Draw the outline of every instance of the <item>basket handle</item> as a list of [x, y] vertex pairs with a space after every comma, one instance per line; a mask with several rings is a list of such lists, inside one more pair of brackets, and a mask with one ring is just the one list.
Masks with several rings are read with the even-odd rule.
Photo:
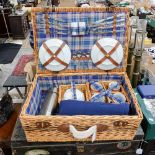
[[92, 142], [96, 139], [97, 127], [97, 125], [95, 125], [84, 131], [78, 131], [73, 125], [69, 125], [69, 130], [72, 134], [74, 138], [81, 139], [87, 138], [91, 136], [92, 136]]

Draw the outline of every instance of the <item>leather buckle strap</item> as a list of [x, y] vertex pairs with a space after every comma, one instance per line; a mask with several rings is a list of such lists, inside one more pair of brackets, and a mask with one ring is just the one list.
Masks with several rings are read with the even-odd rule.
[[48, 36], [50, 33], [50, 28], [48, 22], [49, 24], [48, 14], [46, 12], [45, 16], [45, 20], [46, 26], [45, 25], [46, 33]]
[[118, 41], [117, 43], [113, 49], [108, 53], [107, 53], [103, 47], [97, 42], [96, 45], [105, 56], [97, 62], [94, 64], [97, 66], [101, 64], [107, 59], [108, 59], [116, 66], [120, 65], [110, 56], [116, 51], [116, 50], [120, 44]]
[[116, 29], [117, 19], [117, 15], [115, 13], [113, 23], [113, 36], [117, 35], [116, 34]]
[[50, 49], [49, 49], [45, 43], [43, 43], [43, 47], [45, 48], [49, 55], [51, 55], [51, 59], [50, 57], [43, 65], [44, 67], [48, 65], [50, 63], [55, 60], [66, 67], [69, 65], [57, 57], [58, 55], [64, 47], [65, 46], [65, 42], [63, 42], [63, 43], [54, 54]]

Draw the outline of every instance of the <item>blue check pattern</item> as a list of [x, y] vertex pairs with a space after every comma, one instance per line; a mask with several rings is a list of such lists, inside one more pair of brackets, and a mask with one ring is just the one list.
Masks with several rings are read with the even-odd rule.
[[[43, 77], [38, 77], [37, 82], [37, 83], [34, 90], [32, 95], [31, 98], [28, 108], [26, 110], [26, 114], [33, 115], [38, 115], [40, 112], [40, 110], [44, 102], [45, 97], [46, 97], [45, 92], [49, 90], [50, 89], [54, 89], [52, 88], [57, 87], [60, 85], [67, 85], [71, 84], [72, 81], [75, 81], [75, 84], [85, 84], [86, 82], [95, 81], [97, 82], [103, 80], [116, 80], [120, 82], [120, 84], [122, 84], [125, 90], [128, 94], [128, 96], [131, 101], [131, 106], [134, 106], [133, 98], [132, 97], [129, 90], [127, 85], [123, 76], [117, 75], [89, 75], [81, 76], [78, 75], [74, 76], [67, 76], [59, 77], [61, 76]], [[110, 97], [112, 97], [108, 94], [107, 92], [107, 96]]]
[[[114, 29], [108, 29], [104, 30], [104, 33], [98, 34], [92, 33], [92, 31], [89, 26], [90, 24], [102, 19], [105, 19], [114, 15], [114, 12], [62, 12], [49, 12], [48, 15], [48, 21], [50, 34], [46, 32], [46, 27], [47, 21], [45, 21], [45, 13], [41, 12], [37, 13], [36, 14], [36, 21], [34, 21], [36, 24], [37, 40], [37, 44], [38, 48], [40, 48], [43, 42], [51, 38], [58, 38], [66, 42], [70, 48], [73, 55], [80, 51], [83, 53], [88, 53], [90, 56], [90, 54], [92, 47], [96, 42], [98, 40], [104, 37], [108, 37], [117, 39], [122, 45], [124, 47], [126, 39], [125, 40], [126, 28], [126, 20], [124, 20], [120, 25], [124, 25], [124, 27], [119, 28], [119, 23], [117, 23], [116, 27], [116, 34], [115, 36], [110, 32]], [[77, 61], [72, 60], [67, 69], [77, 70], [78, 69], [96, 69], [90, 58], [90, 61], [86, 60], [88, 61], [83, 60]], [[81, 36], [72, 36], [70, 25], [73, 22], [85, 22], [87, 26], [85, 35]], [[40, 61], [39, 64], [39, 69], [43, 71], [45, 70], [45, 69], [41, 63]], [[124, 14], [124, 17], [117, 17], [118, 20], [123, 19], [124, 19], [126, 14], [125, 12], [121, 12], [119, 13]], [[124, 65], [124, 60], [123, 59], [123, 62], [117, 67], [120, 68]], [[121, 32], [117, 31], [118, 30], [124, 30]]]
[[93, 88], [93, 89], [97, 90], [99, 92], [103, 91], [103, 87], [101, 85], [94, 81], [90, 81], [91, 88], [92, 86]]
[[75, 82], [71, 82], [71, 87], [73, 98], [75, 101], [77, 98], [76, 91], [76, 87]]
[[93, 86], [95, 89], [96, 90], [100, 93], [97, 95], [96, 95], [92, 98], [91, 99], [92, 102], [97, 102], [99, 98], [101, 98], [105, 96], [110, 98], [111, 99], [115, 100], [116, 101], [120, 104], [124, 103], [121, 101], [123, 100], [121, 100], [117, 97], [116, 97], [112, 94], [110, 89], [108, 90], [104, 90], [103, 87], [102, 87], [97, 83], [93, 81], [90, 82], [91, 86]]

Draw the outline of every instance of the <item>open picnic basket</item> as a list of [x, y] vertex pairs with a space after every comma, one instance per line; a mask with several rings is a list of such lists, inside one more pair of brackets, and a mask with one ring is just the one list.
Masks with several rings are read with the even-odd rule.
[[[126, 71], [128, 48], [129, 18], [128, 9], [124, 8], [32, 8], [32, 15], [34, 39], [35, 57], [37, 68], [37, 73], [27, 98], [23, 106], [20, 116], [21, 122], [28, 141], [51, 141], [56, 142], [79, 141], [83, 140], [86, 141], [91, 141], [90, 137], [82, 139], [73, 138], [74, 136], [69, 129], [69, 125], [74, 125], [79, 132], [88, 132], [86, 130], [95, 125], [97, 129], [95, 135], [97, 141], [106, 140], [132, 140], [142, 119], [142, 114], [129, 80], [125, 71]], [[99, 81], [116, 80], [121, 81], [123, 87], [130, 100], [130, 104], [133, 112], [132, 115], [115, 115], [109, 116], [105, 115], [101, 116], [96, 115], [96, 116], [85, 115], [81, 116], [67, 116], [53, 115], [49, 116], [39, 115], [44, 99], [44, 92], [56, 86], [69, 84], [74, 80], [78, 84], [85, 84], [91, 80]], [[58, 38], [66, 42], [71, 49], [72, 57], [71, 61], [67, 67], [67, 69], [57, 72], [47, 70], [41, 63], [39, 59], [39, 49], [44, 42], [51, 38]], [[89, 55], [92, 47], [96, 42], [98, 40], [105, 37], [114, 38], [120, 42], [123, 47], [123, 60], [118, 66], [113, 69], [105, 71], [97, 68], [92, 61]], [[111, 31], [104, 31], [104, 33], [88, 31], [86, 34], [82, 35], [73, 36], [69, 33], [70, 29], [69, 27], [66, 34], [63, 29], [64, 24], [68, 25], [72, 22], [84, 21], [88, 26], [92, 23], [106, 18], [113, 19], [113, 26]], [[122, 24], [122, 28], [117, 27], [117, 19], [121, 20], [119, 14], [123, 15], [124, 19]], [[56, 19], [59, 22], [55, 22]]]

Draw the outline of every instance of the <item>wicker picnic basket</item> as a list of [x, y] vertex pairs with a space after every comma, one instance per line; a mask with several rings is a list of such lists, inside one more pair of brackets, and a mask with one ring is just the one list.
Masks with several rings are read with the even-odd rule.
[[[22, 109], [20, 116], [21, 122], [26, 135], [27, 140], [32, 142], [37, 141], [65, 142], [72, 141], [91, 141], [91, 137], [80, 139], [76, 138], [70, 131], [69, 127], [72, 125], [80, 132], [77, 133], [86, 133], [92, 126], [96, 126], [96, 141], [111, 140], [129, 140], [133, 139], [142, 119], [142, 114], [130, 82], [125, 71], [126, 71], [128, 48], [129, 18], [128, 9], [124, 8], [32, 8], [32, 14], [33, 26], [34, 40], [35, 58], [37, 66], [37, 74]], [[133, 110], [132, 115], [115, 115], [109, 116], [105, 115], [101, 116], [75, 116], [69, 116], [53, 115], [49, 116], [39, 115], [44, 99], [43, 94], [46, 90], [53, 88], [55, 86], [66, 85], [70, 84], [74, 80], [78, 84], [85, 84], [91, 80], [100, 81], [117, 80], [121, 82], [130, 100], [130, 104]], [[72, 55], [76, 56], [76, 52], [80, 50], [84, 53], [87, 52], [88, 55], [94, 43], [99, 39], [107, 36], [115, 38], [123, 45], [124, 51], [124, 58], [121, 64], [117, 67], [109, 71], [104, 71], [94, 66], [90, 57], [83, 57], [79, 58], [73, 57], [67, 69], [59, 72], [52, 72], [45, 69], [40, 62], [38, 56], [39, 49], [43, 42], [51, 38], [58, 38], [67, 42], [71, 49]], [[124, 33], [117, 33], [116, 25], [114, 27], [112, 34], [105, 33], [96, 35], [92, 34], [80, 37], [77, 36], [75, 40], [70, 35], [57, 34], [53, 27], [50, 24], [49, 19], [61, 19], [68, 20], [68, 22], [89, 19], [90, 22], [102, 19], [111, 16], [118, 17], [116, 16], [120, 13], [125, 15], [124, 29]], [[40, 19], [45, 22], [44, 27], [45, 31], [39, 31], [40, 27], [39, 23]], [[72, 43], [76, 40], [76, 44]]]

